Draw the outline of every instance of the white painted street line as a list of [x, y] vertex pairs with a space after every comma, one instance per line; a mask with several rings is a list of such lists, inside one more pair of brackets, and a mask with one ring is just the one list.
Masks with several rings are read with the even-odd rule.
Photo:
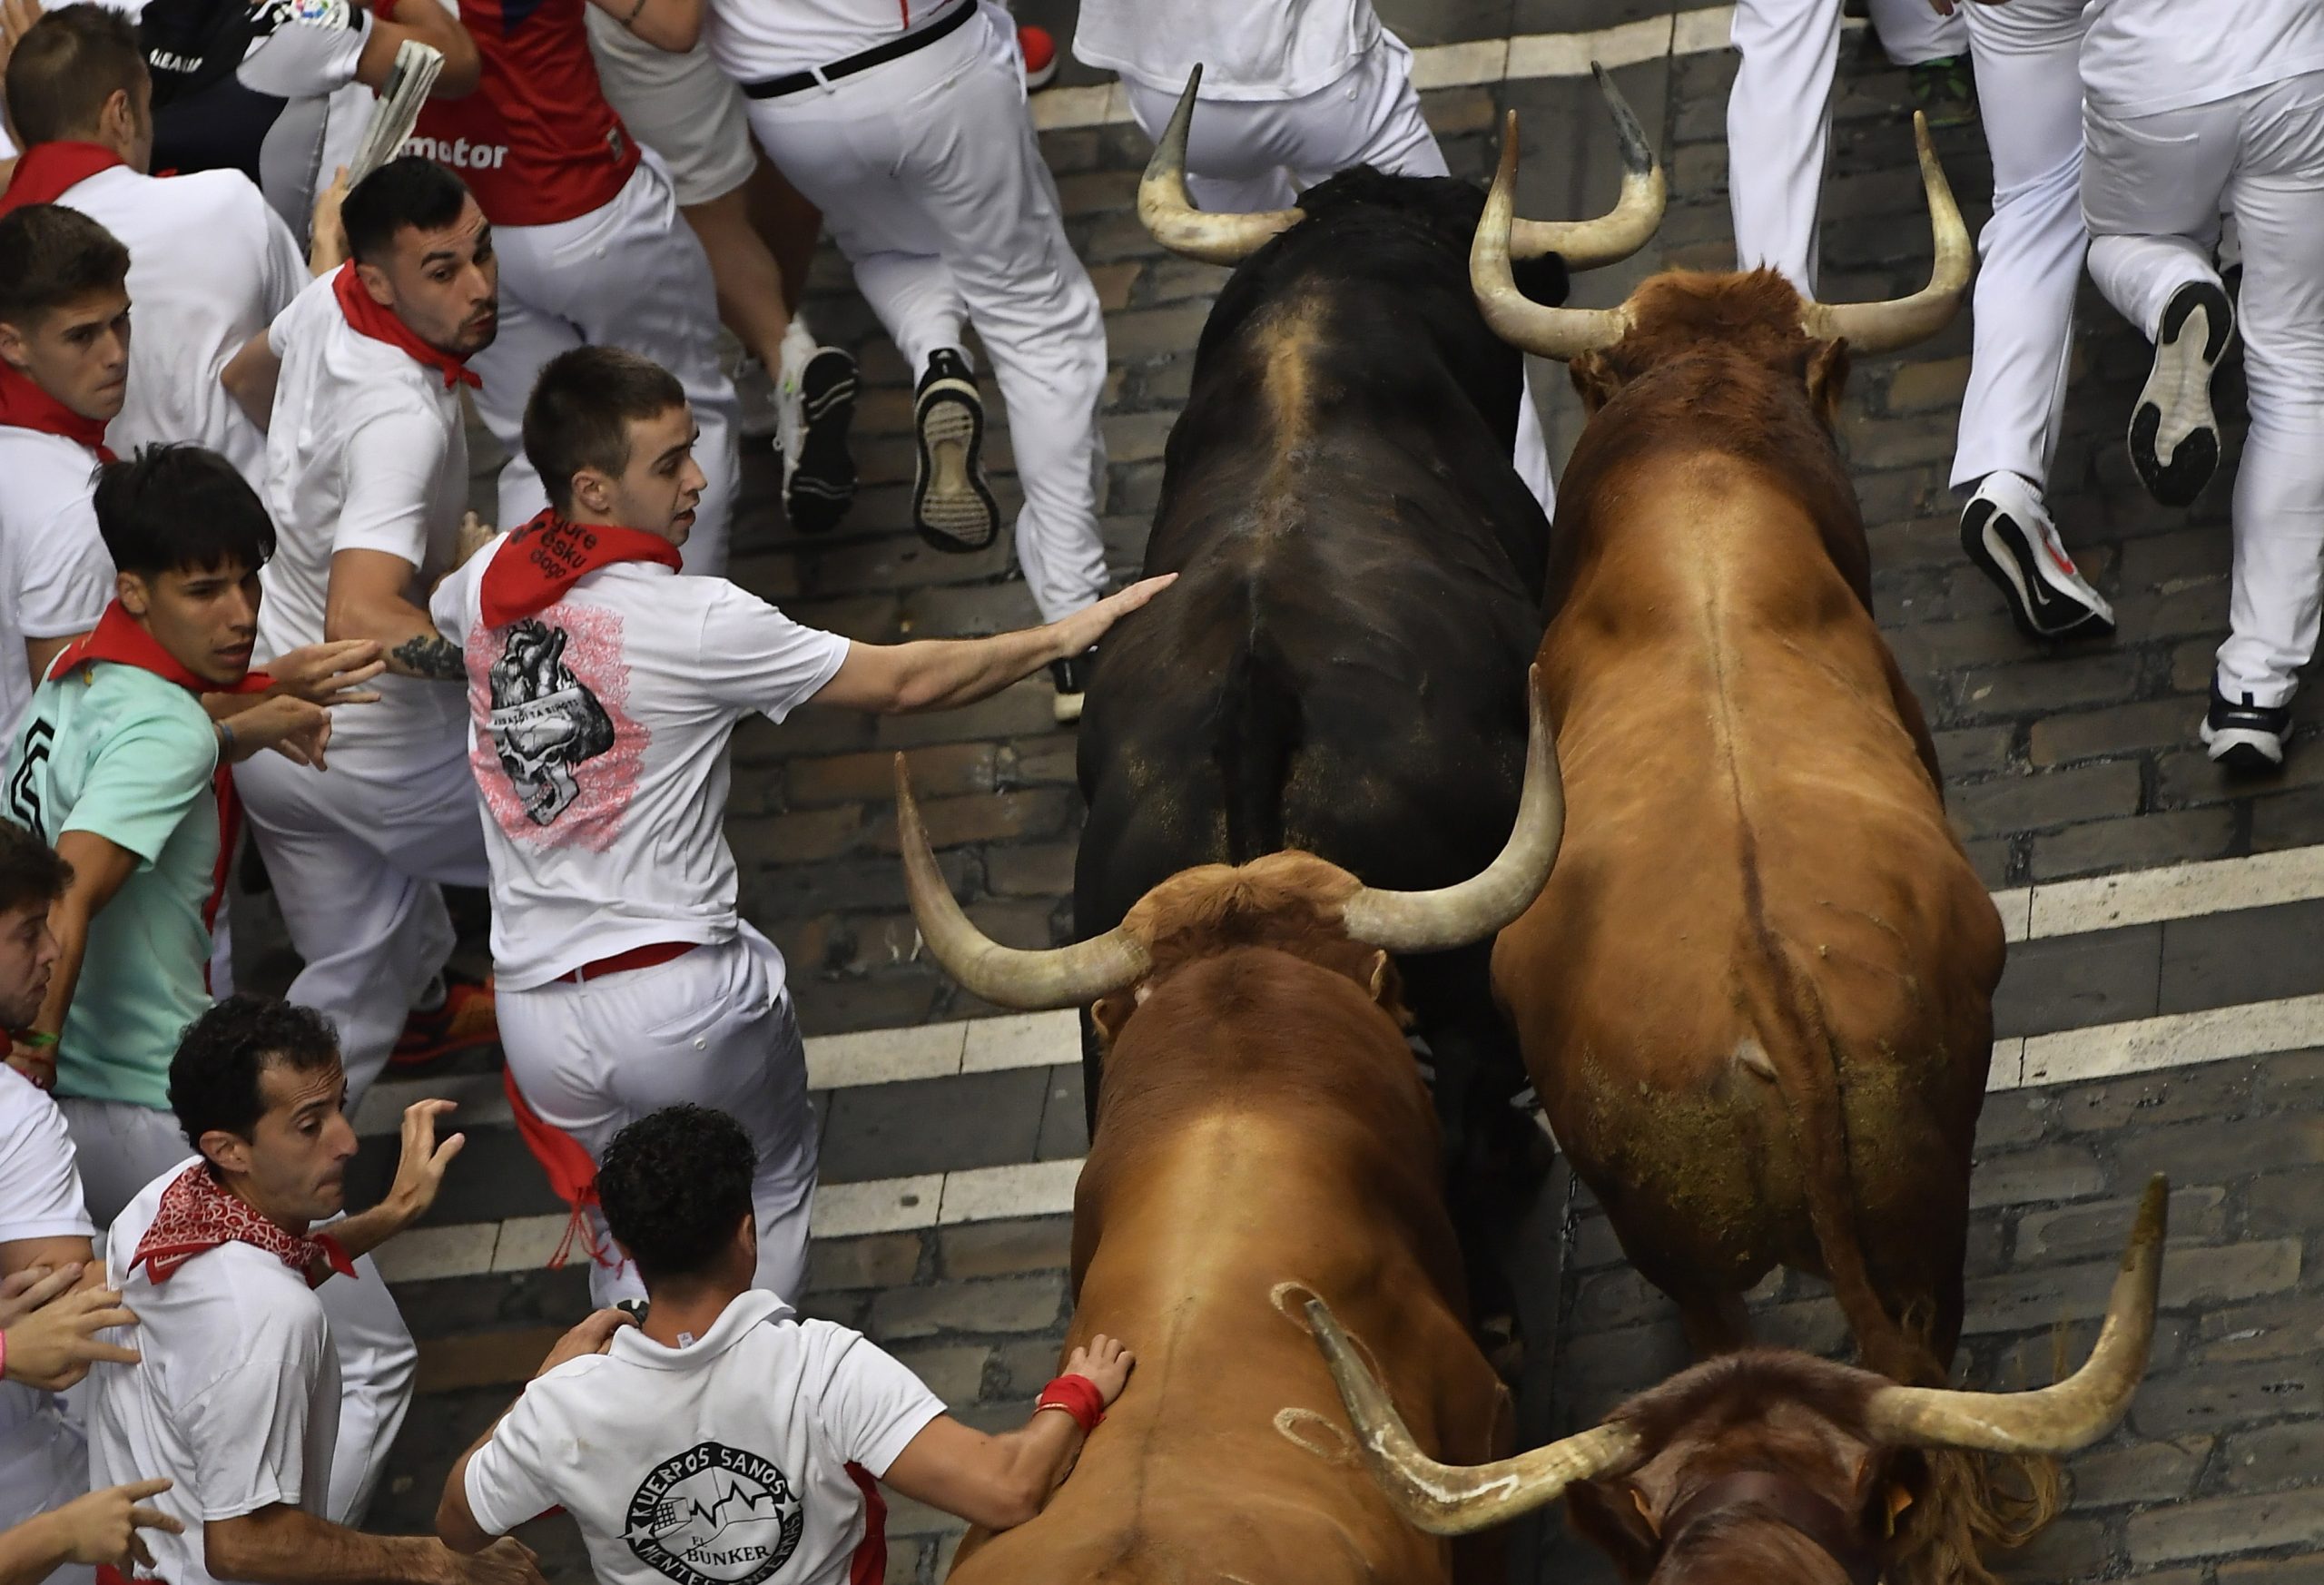
[[2324, 898], [2324, 844], [2226, 860], [2205, 861], [2033, 887], [2027, 934], [2033, 938], [2054, 937]]
[[[1410, 75], [1420, 91], [1514, 82], [1588, 77], [1593, 61], [1612, 69], [1672, 56], [1709, 53], [1728, 48], [1734, 6], [1719, 5], [1687, 10], [1598, 30], [1527, 34], [1424, 46], [1413, 50]], [[1037, 130], [1057, 131], [1128, 123], [1132, 119], [1118, 83], [1053, 89], [1031, 94], [1029, 103]], [[1851, 18], [1850, 28], [1865, 25]]]

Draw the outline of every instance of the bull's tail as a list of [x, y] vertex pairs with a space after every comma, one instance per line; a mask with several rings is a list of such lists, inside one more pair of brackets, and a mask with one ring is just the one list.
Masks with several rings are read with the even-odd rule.
[[[1829, 1279], [1866, 1368], [1911, 1385], [1944, 1386], [1949, 1373], [1929, 1339], [1933, 1316], [1909, 1303], [1904, 1314], [1892, 1314], [1870, 1275], [1858, 1225], [1846, 1117], [1840, 1089], [1843, 1055], [1832, 1035], [1816, 979], [1780, 939], [1764, 933], [1755, 954], [1772, 973], [1751, 1010], [1789, 1117], [1804, 1204]], [[1946, 1451], [1929, 1453], [1929, 1490], [1902, 1521], [1888, 1585], [1998, 1585], [1980, 1557], [1983, 1546], [2023, 1546], [2063, 1511], [2064, 1494], [2054, 1459]]]
[[1285, 845], [1284, 793], [1291, 756], [1297, 748], [1304, 721], [1300, 700], [1284, 659], [1262, 636], [1247, 645], [1238, 665], [1229, 671], [1220, 697], [1213, 752], [1222, 781], [1229, 862], [1239, 864], [1281, 851]]

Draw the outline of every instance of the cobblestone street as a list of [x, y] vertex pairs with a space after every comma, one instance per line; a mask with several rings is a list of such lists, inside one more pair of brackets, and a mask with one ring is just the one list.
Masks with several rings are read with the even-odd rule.
[[[2308, 1585], [2324, 1573], [2324, 753], [2309, 694], [2285, 773], [2260, 783], [2224, 778], [2194, 740], [2228, 600], [2227, 464], [2191, 511], [2160, 508], [2137, 486], [2121, 436], [2149, 359], [2145, 342], [2086, 290], [2068, 425], [2051, 497], [2069, 547], [2119, 614], [2117, 638], [2043, 650], [2015, 634], [1998, 595], [1962, 557], [1946, 476], [1970, 346], [1966, 314], [1935, 342], [1856, 368], [1843, 431], [1871, 535], [1878, 619], [1936, 731], [1953, 818], [2013, 930], [1994, 1079], [1979, 1139], [1965, 1378], [1997, 1387], [2048, 1381], [2060, 1323], [2070, 1354], [2087, 1347], [2138, 1187], [2152, 1171], [2172, 1176], [2172, 1240], [2153, 1370], [2125, 1427], [2073, 1462], [2072, 1510], [2005, 1571], [2031, 1582], [2132, 1577], [2159, 1585]], [[1037, 947], [1069, 940], [1071, 869], [1081, 813], [1071, 733], [1050, 724], [1050, 688], [1038, 678], [970, 710], [880, 721], [817, 710], [740, 733], [729, 832], [743, 872], [743, 911], [781, 945], [811, 1048], [825, 1178], [806, 1311], [867, 1329], [974, 1424], [1014, 1425], [1054, 1368], [1064, 1325], [1070, 1184], [1087, 1139], [1071, 1014], [1000, 1020], [918, 959], [897, 856], [889, 756], [905, 749], [943, 870], [978, 924], [1001, 942]], [[583, 1270], [542, 1270], [564, 1216], [508, 1124], [493, 1063], [385, 1087], [365, 1108], [358, 1200], [389, 1179], [395, 1105], [418, 1094], [458, 1093], [470, 1141], [427, 1226], [381, 1255], [423, 1348], [421, 1383], [371, 1528], [428, 1529], [447, 1469], [587, 1304]], [[910, 531], [910, 376], [826, 249], [811, 286], [818, 335], [858, 349], [867, 386], [854, 432], [867, 486], [841, 533], [803, 542], [781, 522], [769, 457], [751, 454], [733, 576], [802, 620], [868, 641], [990, 633], [1035, 620], [1006, 542], [974, 556], [936, 554]], [[1147, 143], [1132, 124], [1056, 125], [1042, 142], [1108, 315], [1108, 558], [1121, 577], [1136, 571], [1198, 334], [1225, 271], [1162, 253], [1131, 212]], [[1610, 304], [1657, 268], [1730, 264], [1723, 123], [1733, 60], [1721, 16], [1621, 0], [1382, 0], [1381, 12], [1415, 46], [1609, 28], [1668, 41], [1615, 73], [1668, 162], [1672, 202], [1657, 243], [1629, 264], [1581, 280], [1576, 302]], [[1530, 1223], [1557, 1347], [1541, 1352], [1522, 1409], [1528, 1442], [1574, 1428], [1686, 1361], [1673, 1310], [1626, 1265], [1603, 1221], [1580, 1191], [1541, 1205]], [[1930, 237], [1913, 156], [1906, 81], [1857, 30], [1844, 40], [1820, 291], [1829, 300], [1894, 296], [1926, 279]], [[1523, 123], [1522, 212], [1546, 219], [1595, 213], [1611, 202], [1620, 165], [1586, 72], [1428, 86], [1465, 57], [1423, 54], [1423, 103], [1458, 175], [1484, 177], [1507, 107]], [[1770, 1338], [1836, 1354], [1845, 1337], [1829, 1299], [1797, 1279], [1754, 1301]], [[957, 1526], [891, 1497], [890, 1580], [940, 1580]], [[1551, 1512], [1520, 1552], [1518, 1579], [1580, 1585], [1614, 1576]], [[1992, 176], [1975, 125], [1939, 133], [1940, 151], [1973, 231], [1984, 219]], [[1570, 447], [1581, 418], [1559, 367], [1535, 367], [1554, 457]], [[560, 1583], [587, 1580], [576, 1533], [559, 1518], [527, 1533]], [[1006, 515], [1015, 511], [1005, 423], [989, 448]], [[1070, 93], [1095, 103], [1094, 76], [1074, 66], [1035, 109]], [[1068, 37], [1069, 0], [1019, 8]], [[2240, 370], [2221, 376], [2222, 416], [2240, 427]]]

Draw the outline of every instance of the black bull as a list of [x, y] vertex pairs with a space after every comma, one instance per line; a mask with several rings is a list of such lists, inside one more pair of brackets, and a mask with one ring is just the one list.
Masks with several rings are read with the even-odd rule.
[[[1358, 166], [1301, 195], [1303, 220], [1246, 258], [1223, 289], [1199, 341], [1188, 403], [1170, 436], [1145, 572], [1178, 572], [1180, 582], [1105, 644], [1080, 730], [1078, 777], [1090, 811], [1076, 871], [1076, 925], [1083, 938], [1112, 928], [1147, 891], [1193, 864], [1244, 861], [1289, 847], [1315, 852], [1374, 886], [1427, 890], [1473, 876], [1496, 855], [1514, 820], [1526, 754], [1526, 670], [1540, 640], [1548, 521], [1511, 463], [1522, 389], [1522, 358], [1490, 330], [1472, 298], [1465, 261], [1483, 195], [1458, 180], [1389, 176]], [[1402, 961], [1407, 999], [1446, 1078], [1478, 1072], [1502, 1096], [1521, 1080], [1515, 1048], [1490, 999], [1490, 944]], [[1565, 265], [1553, 254], [1534, 262], [1525, 289], [1540, 301], [1564, 300]], [[1100, 1063], [1092, 1042], [1084, 1059], [1093, 1117]]]

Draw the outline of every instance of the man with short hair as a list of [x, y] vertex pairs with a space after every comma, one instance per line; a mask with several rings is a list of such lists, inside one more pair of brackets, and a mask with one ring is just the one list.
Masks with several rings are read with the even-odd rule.
[[127, 390], [110, 438], [122, 453], [150, 443], [192, 442], [226, 456], [254, 486], [261, 482], [265, 438], [220, 389], [217, 378], [228, 359], [287, 305], [309, 280], [308, 264], [289, 230], [248, 178], [234, 171], [207, 171], [160, 180], [149, 174], [153, 151], [153, 87], [135, 25], [115, 10], [84, 2], [47, 13], [27, 31], [6, 63], [8, 111], [26, 145], [0, 207], [57, 202], [103, 225], [129, 251], [128, 295], [135, 301], [139, 333], [131, 352]]
[[388, 162], [350, 192], [340, 212], [350, 261], [312, 286], [231, 362], [222, 379], [254, 418], [271, 418], [266, 501], [281, 535], [281, 553], [268, 568], [257, 651], [261, 662], [301, 645], [351, 637], [377, 641], [389, 661], [379, 702], [337, 729], [329, 779], [291, 763], [254, 763], [241, 777], [256, 839], [302, 969], [288, 994], [335, 1019], [352, 1094], [359, 1101], [388, 1063], [412, 1009], [424, 1007], [400, 1055], [425, 1058], [494, 1039], [490, 990], [442, 980], [455, 939], [439, 885], [484, 886], [487, 881], [480, 816], [467, 769], [460, 654], [430, 623], [428, 593], [458, 559], [468, 474], [458, 387], [477, 384], [468, 360], [494, 340], [498, 325], [497, 262], [490, 224], [458, 177], [431, 162], [409, 155]]
[[[377, 663], [340, 674], [310, 698], [265, 693], [269, 680], [249, 670], [260, 605], [260, 569], [274, 548], [273, 530], [254, 494], [223, 458], [192, 448], [156, 448], [102, 471], [94, 512], [117, 573], [116, 597], [93, 632], [61, 655], [34, 695], [7, 763], [7, 813], [56, 847], [74, 872], [52, 916], [61, 954], [40, 1008], [18, 1030], [9, 1065], [61, 1092], [92, 1214], [105, 1222], [155, 1173], [183, 1157], [184, 1143], [168, 1109], [167, 1075], [181, 1031], [209, 1005], [210, 927], [231, 850], [236, 805], [225, 764], [269, 747], [319, 765], [333, 722], [325, 703], [357, 696]], [[344, 1422], [353, 1452], [341, 1461], [342, 1503], [359, 1510], [407, 1404], [417, 1353], [381, 1284], [374, 1280], [333, 1293], [350, 1404]], [[237, 694], [258, 701], [212, 724], [203, 697]], [[303, 671], [310, 652], [285, 657]]]
[[130, 362], [128, 252], [103, 227], [74, 210], [37, 204], [0, 216], [0, 731], [13, 732], [44, 667], [65, 645], [94, 625], [112, 593], [113, 570], [97, 531], [91, 497], [91, 472], [112, 456], [105, 440], [107, 426], [123, 409]]
[[[699, 1100], [733, 1113], [755, 1143], [759, 1283], [779, 1293], [796, 1294], [803, 1269], [816, 1148], [803, 1049], [779, 950], [738, 915], [736, 863], [723, 834], [731, 733], [753, 712], [778, 722], [808, 700], [881, 714], [953, 707], [990, 696], [1060, 655], [1079, 654], [1170, 581], [1152, 578], [1049, 626], [973, 640], [872, 645], [801, 625], [725, 579], [673, 576], [703, 488], [693, 417], [675, 378], [645, 359], [611, 348], [565, 353], [544, 369], [526, 411], [526, 446], [556, 505], [445, 580], [431, 605], [439, 628], [465, 645], [475, 777], [488, 812], [496, 980], [508, 1077], [531, 1116], [596, 1156], [625, 1124], [675, 1099]], [[609, 1259], [591, 1273], [599, 1303], [640, 1293], [636, 1276]], [[545, 1164], [581, 1213], [588, 1170], [565, 1168], [548, 1135]]]
[[451, 1469], [437, 1514], [438, 1531], [455, 1551], [470, 1551], [558, 1505], [580, 1525], [596, 1577], [606, 1585], [650, 1585], [704, 1577], [714, 1557], [733, 1575], [738, 1553], [756, 1580], [780, 1574], [788, 1585], [842, 1585], [885, 1578], [884, 1505], [875, 1483], [995, 1531], [1028, 1521], [1045, 1507], [1135, 1366], [1130, 1351], [1101, 1334], [1074, 1350], [1023, 1427], [993, 1436], [955, 1421], [911, 1372], [855, 1331], [826, 1321], [799, 1319], [778, 1296], [753, 1285], [757, 1256], [751, 1140], [732, 1118], [698, 1106], [676, 1106], [625, 1127], [606, 1149], [598, 1188], [613, 1235], [644, 1274], [650, 1301], [639, 1324], [620, 1311], [600, 1311], [565, 1336], [516, 1403]]
[[310, 1009], [241, 994], [208, 1010], [187, 1029], [169, 1068], [169, 1101], [196, 1154], [158, 1175], [111, 1225], [106, 1275], [139, 1315], [143, 1363], [98, 1367], [90, 1417], [92, 1470], [101, 1483], [148, 1472], [177, 1482], [153, 1506], [184, 1522], [184, 1534], [153, 1536], [153, 1578], [176, 1585], [210, 1585], [211, 1580], [311, 1581], [319, 1585], [540, 1585], [527, 1549], [507, 1541], [478, 1556], [452, 1555], [434, 1539], [366, 1536], [329, 1518], [340, 1385], [325, 1295], [340, 1285], [380, 1282], [350, 1263], [425, 1214], [462, 1137], [435, 1139], [436, 1122], [451, 1103], [422, 1100], [406, 1111], [399, 1169], [379, 1206], [316, 1229], [344, 1208], [346, 1172], [358, 1143], [344, 1111], [347, 1086], [329, 1022]]

